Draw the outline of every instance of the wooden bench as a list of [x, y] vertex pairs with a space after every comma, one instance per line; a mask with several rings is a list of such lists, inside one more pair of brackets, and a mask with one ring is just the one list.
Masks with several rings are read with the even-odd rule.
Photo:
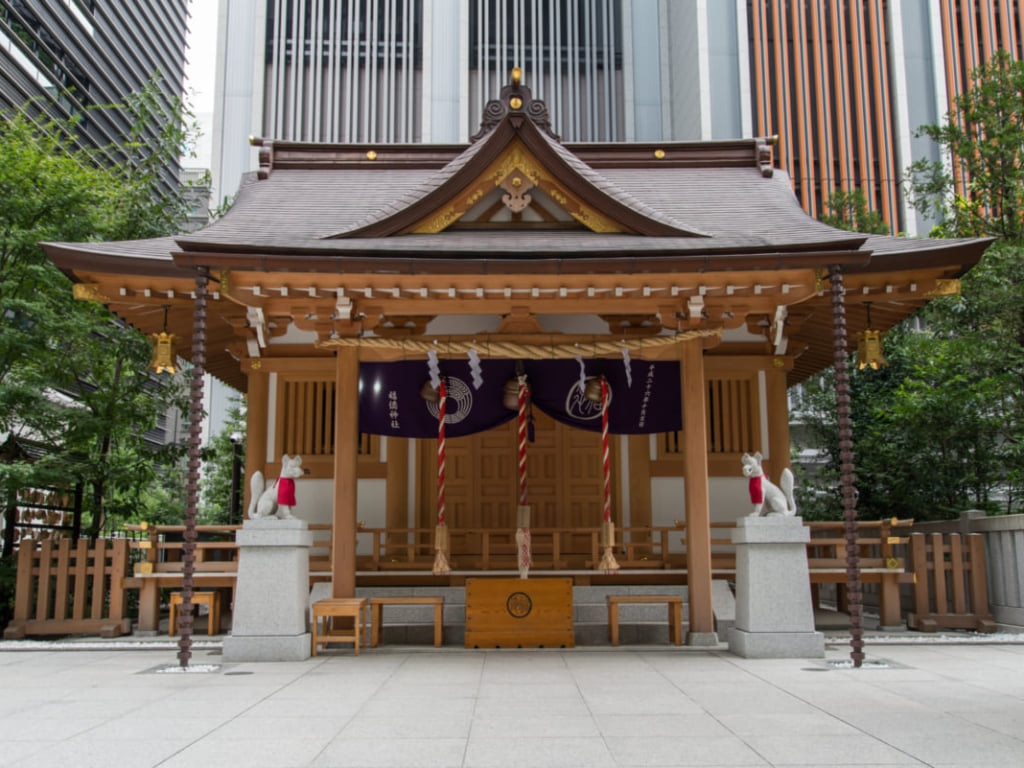
[[619, 604], [637, 604], [665, 603], [668, 607], [669, 639], [675, 645], [682, 645], [682, 595], [607, 595], [609, 636], [612, 646], [619, 646]]
[[[353, 643], [355, 655], [359, 655], [361, 644], [366, 644], [366, 620], [367, 598], [329, 598], [315, 602], [312, 607], [312, 656], [317, 656], [319, 644], [326, 645], [330, 643]], [[352, 618], [352, 627], [333, 627], [333, 618]]]
[[434, 647], [440, 647], [443, 642], [443, 596], [389, 596], [387, 597], [371, 597], [369, 601], [371, 614], [371, 647], [378, 647], [380, 639], [383, 611], [384, 605], [432, 605], [434, 609]]
[[[193, 591], [191, 601], [192, 606], [204, 605], [208, 606], [208, 635], [219, 634], [221, 621], [220, 593], [216, 590], [210, 591]], [[184, 600], [181, 592], [172, 592], [170, 596], [168, 634], [172, 636], [178, 634], [178, 627], [179, 613]]]

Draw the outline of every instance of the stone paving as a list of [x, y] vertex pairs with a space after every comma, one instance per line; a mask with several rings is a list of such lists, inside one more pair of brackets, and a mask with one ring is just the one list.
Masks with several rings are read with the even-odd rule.
[[563, 650], [467, 650], [458, 647], [382, 646], [355, 657], [344, 645], [303, 662], [222, 664], [216, 638], [196, 643], [190, 673], [178, 670], [174, 645], [164, 642], [147, 649], [129, 642], [64, 647], [0, 642], [0, 766], [127, 768], [219, 766], [271, 767], [502, 768], [512, 765], [534, 768], [677, 766], [932, 766], [944, 768], [1020, 768], [1024, 763], [1024, 642], [1010, 634], [1005, 642], [960, 642], [936, 638], [926, 643], [869, 641], [863, 668], [849, 666], [849, 646], [830, 638], [824, 659], [757, 660], [735, 657], [723, 646], [702, 649], [647, 645]]

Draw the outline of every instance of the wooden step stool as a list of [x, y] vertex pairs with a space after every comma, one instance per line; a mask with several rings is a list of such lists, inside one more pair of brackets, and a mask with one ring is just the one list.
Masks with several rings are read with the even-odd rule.
[[[192, 606], [203, 604], [208, 606], [208, 635], [214, 635], [219, 634], [221, 618], [220, 595], [218, 590], [193, 592], [191, 602]], [[169, 635], [178, 635], [177, 626], [183, 598], [181, 592], [173, 592], [170, 596], [170, 608], [168, 630]]]
[[667, 604], [668, 610], [668, 617], [669, 639], [675, 645], [681, 645], [682, 641], [681, 615], [682, 601], [682, 595], [607, 595], [609, 636], [611, 644], [615, 646], [619, 646], [619, 604], [638, 604], [661, 603]]
[[[317, 656], [318, 646], [333, 643], [353, 643], [355, 655], [359, 655], [360, 645], [367, 644], [366, 617], [368, 602], [367, 598], [329, 598], [316, 601], [312, 607], [312, 656]], [[332, 621], [336, 617], [352, 618], [352, 627], [333, 628]]]
[[379, 646], [383, 616], [383, 605], [432, 605], [434, 610], [434, 647], [440, 647], [443, 642], [443, 612], [444, 596], [383, 596], [381, 597], [371, 597], [369, 601], [371, 616], [371, 640], [370, 645], [375, 648]]

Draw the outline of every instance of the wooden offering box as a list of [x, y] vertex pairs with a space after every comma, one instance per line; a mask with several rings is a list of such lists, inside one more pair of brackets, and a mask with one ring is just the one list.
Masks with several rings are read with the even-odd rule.
[[465, 648], [574, 647], [573, 601], [572, 578], [542, 578], [530, 579], [506, 578], [472, 578], [466, 580], [466, 617]]

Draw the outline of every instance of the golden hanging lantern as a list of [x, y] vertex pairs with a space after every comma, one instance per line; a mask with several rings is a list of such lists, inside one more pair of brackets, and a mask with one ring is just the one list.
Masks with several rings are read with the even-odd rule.
[[877, 370], [888, 365], [884, 356], [880, 330], [871, 330], [870, 302], [865, 303], [867, 314], [866, 328], [858, 337], [858, 346], [857, 350], [858, 370], [869, 368]]
[[157, 334], [149, 334], [152, 346], [152, 354], [149, 368], [158, 374], [165, 373], [175, 374], [178, 370], [177, 355], [177, 345], [178, 337], [167, 332], [167, 316], [169, 307], [164, 306], [164, 330]]
[[862, 370], [868, 367], [874, 370], [887, 366], [887, 361], [884, 357], [880, 331], [865, 330], [861, 335], [858, 345], [858, 369]]

